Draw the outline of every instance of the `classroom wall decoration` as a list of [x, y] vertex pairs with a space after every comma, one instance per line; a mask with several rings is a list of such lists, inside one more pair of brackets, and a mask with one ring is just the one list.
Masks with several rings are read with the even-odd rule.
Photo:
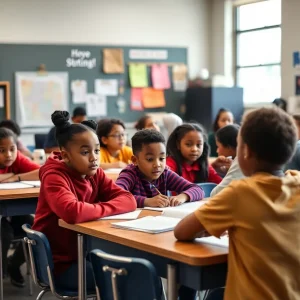
[[[64, 93], [60, 108], [67, 107], [71, 111], [77, 106], [89, 107], [89, 112], [93, 119], [99, 119], [107, 116], [115, 118], [120, 118], [126, 122], [134, 122], [144, 114], [152, 112], [173, 112], [183, 117], [180, 111], [180, 107], [184, 102], [184, 88], [174, 90], [172, 67], [177, 66], [187, 66], [187, 48], [110, 46], [92, 45], [56, 45], [0, 44], [0, 81], [9, 81], [11, 85], [10, 95], [11, 103], [11, 116], [14, 120], [17, 115], [21, 120], [22, 127], [48, 126], [52, 125], [50, 119], [46, 120], [44, 113], [38, 113], [35, 119], [35, 113], [28, 114], [27, 102], [29, 98], [24, 101], [24, 95], [20, 97], [16, 88], [16, 73], [33, 72], [36, 78], [46, 78], [53, 72], [57, 74], [62, 72], [67, 75], [66, 91]], [[143, 88], [153, 88], [151, 72], [152, 65], [166, 64], [171, 86], [167, 89], [168, 85], [163, 85], [164, 89], [158, 89], [158, 93], [151, 90], [132, 92], [132, 87], [130, 83], [129, 69], [131, 65], [135, 66], [136, 64], [141, 65], [144, 71]], [[43, 75], [35, 71], [40, 64], [44, 64], [47, 68]], [[5, 109], [0, 107], [0, 119], [5, 117]], [[54, 107], [52, 101], [52, 105], [45, 104], [50, 113]], [[19, 112], [17, 110], [20, 100], [23, 104], [23, 108]], [[46, 103], [46, 97], [42, 97], [41, 102]], [[159, 84], [155, 83], [156, 87], [160, 87]], [[155, 98], [152, 102], [150, 96]], [[182, 80], [182, 76], [178, 79]]]
[[16, 120], [21, 127], [29, 127], [50, 126], [52, 125], [51, 116], [52, 112], [56, 110], [68, 110], [68, 73], [64, 72], [52, 72], [41, 75], [35, 72], [17, 72], [15, 78], [16, 102], [17, 111], [16, 112]]

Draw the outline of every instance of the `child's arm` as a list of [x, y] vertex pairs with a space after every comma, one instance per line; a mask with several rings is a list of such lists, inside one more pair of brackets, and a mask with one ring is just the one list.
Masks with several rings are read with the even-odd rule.
[[[206, 181], [213, 183], [219, 184], [222, 180], [222, 177], [218, 175], [218, 174], [215, 169], [211, 166], [209, 166], [208, 171], [208, 180]], [[207, 196], [209, 196], [208, 194]]]
[[39, 180], [39, 169], [35, 169], [37, 170], [33, 170], [33, 171], [21, 174], [14, 174], [8, 178], [4, 180], [0, 181], [3, 183], [15, 182], [22, 181], [34, 181]]
[[[43, 179], [42, 185], [40, 193], [44, 193], [48, 204], [53, 212], [60, 218], [66, 222], [72, 224], [90, 221], [106, 216], [135, 210], [136, 206], [135, 200], [131, 194], [117, 187], [110, 184], [104, 192], [103, 197], [106, 202], [90, 203], [79, 201], [75, 194], [70, 189], [67, 180], [62, 176], [57, 176], [57, 174], [47, 174]], [[109, 183], [106, 179], [103, 183], [104, 185]], [[104, 179], [105, 175], [101, 178]]]
[[234, 213], [238, 202], [237, 198], [239, 186], [239, 182], [232, 182], [229, 186], [207, 202], [193, 213], [182, 219], [174, 229], [174, 235], [179, 240], [193, 240], [194, 238], [204, 236], [207, 232], [212, 235], [219, 237], [227, 230], [233, 227], [237, 221], [236, 218], [240, 216]]
[[[116, 185], [117, 185], [123, 189], [130, 192], [131, 193], [133, 193], [134, 188], [136, 181], [136, 177], [132, 170], [125, 169], [121, 171], [117, 180], [116, 181]], [[144, 207], [144, 202], [146, 198], [146, 196], [134, 195], [137, 205], [137, 207], [141, 208]]]
[[[200, 200], [204, 198], [204, 193], [202, 189], [202, 188], [195, 184], [193, 184], [181, 177], [177, 174], [174, 172], [170, 170], [168, 170], [166, 175], [167, 177], [167, 190], [174, 191], [178, 193], [179, 195], [170, 198], [170, 200], [172, 200], [172, 203], [176, 201], [178, 204], [176, 205], [189, 201], [196, 201]], [[175, 198], [178, 200], [173, 200], [171, 199]]]

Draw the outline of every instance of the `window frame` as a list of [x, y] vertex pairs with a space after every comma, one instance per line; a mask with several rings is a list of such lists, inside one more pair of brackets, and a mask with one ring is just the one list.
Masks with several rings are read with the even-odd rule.
[[[238, 65], [238, 37], [241, 33], [256, 32], [265, 30], [278, 28], [282, 29], [282, 23], [275, 25], [259, 27], [251, 28], [252, 29], [239, 30], [238, 27], [238, 23], [239, 19], [238, 11], [239, 7], [245, 5], [259, 2], [263, 2], [260, 0], [256, 1], [250, 1], [245, 3], [241, 3], [236, 5], [233, 7], [234, 39], [234, 48], [233, 46], [234, 52], [234, 77], [236, 86], [238, 86], [238, 73], [240, 69], [254, 68], [257, 67], [280, 66], [280, 73], [281, 71], [281, 63], [282, 59], [277, 63], [272, 63], [258, 64], [242, 66]], [[270, 102], [254, 102], [252, 103], [248, 102], [244, 102], [244, 107], [253, 107], [268, 104], [272, 103]], [[277, 96], [280, 97], [280, 95]]]

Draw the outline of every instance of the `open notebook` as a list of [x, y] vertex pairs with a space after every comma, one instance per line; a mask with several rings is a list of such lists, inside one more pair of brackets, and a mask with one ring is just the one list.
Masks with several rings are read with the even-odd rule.
[[136, 220], [123, 222], [113, 223], [111, 225], [116, 228], [132, 230], [140, 231], [155, 234], [173, 230], [180, 220], [179, 218], [173, 218], [161, 216], [148, 216]]
[[219, 238], [217, 238], [213, 236], [206, 237], [194, 239], [198, 242], [202, 243], [216, 246], [226, 248], [230, 247], [229, 246], [229, 239], [228, 235], [224, 235]]
[[36, 187], [40, 187], [40, 181], [19, 181], [21, 182], [4, 183], [0, 183], [0, 190], [20, 189]]

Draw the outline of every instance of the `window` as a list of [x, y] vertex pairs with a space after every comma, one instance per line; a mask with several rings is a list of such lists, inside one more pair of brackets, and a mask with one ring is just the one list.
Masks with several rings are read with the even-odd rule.
[[281, 56], [281, 0], [268, 0], [239, 6], [236, 9], [236, 75], [237, 85], [244, 88], [244, 103], [250, 105], [256, 103], [267, 102], [271, 102], [276, 98], [281, 97], [281, 72], [280, 68]]

